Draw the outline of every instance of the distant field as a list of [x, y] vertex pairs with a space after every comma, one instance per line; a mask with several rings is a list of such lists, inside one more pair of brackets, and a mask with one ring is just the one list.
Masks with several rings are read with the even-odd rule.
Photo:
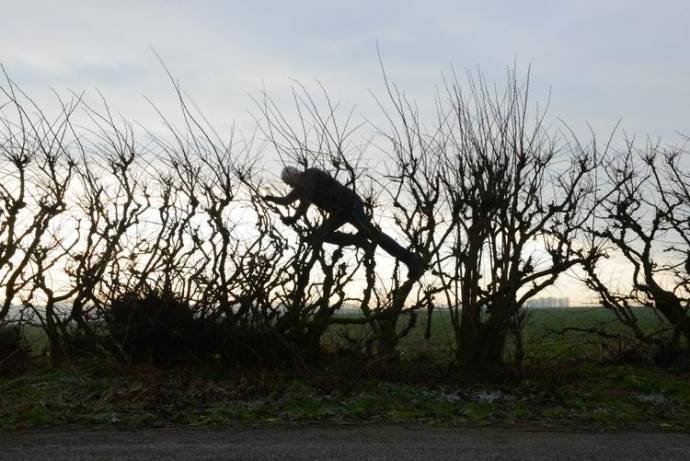
[[[612, 339], [606, 340], [594, 334], [583, 332], [569, 331], [563, 334], [556, 333], [567, 328], [595, 329], [620, 336], [621, 345], [630, 344], [634, 339], [629, 329], [620, 323], [611, 311], [600, 307], [591, 308], [529, 308], [523, 339], [525, 351], [528, 357], [538, 359], [555, 359], [571, 357], [600, 357], [607, 354], [608, 348], [618, 348], [618, 340]], [[426, 312], [418, 312], [416, 325], [401, 343], [401, 353], [412, 355], [422, 352], [430, 356], [439, 358], [452, 357], [454, 346], [453, 330], [448, 311], [438, 310], [433, 313], [431, 321], [431, 336], [429, 340], [424, 338], [428, 319]], [[344, 336], [363, 338], [368, 334], [368, 328], [361, 326], [343, 326], [337, 325], [330, 330], [324, 341], [329, 347], [345, 343]], [[640, 308], [634, 311], [643, 329], [647, 331], [655, 330], [664, 326], [650, 309]], [[511, 354], [515, 342], [510, 337], [506, 354]]]
[[[541, 359], [553, 359], [583, 357], [600, 357], [607, 353], [607, 347], [614, 348], [618, 346], [618, 341], [612, 339], [606, 340], [590, 333], [570, 331], [563, 334], [555, 333], [568, 328], [595, 329], [608, 333], [620, 335], [622, 344], [629, 343], [634, 340], [629, 330], [618, 321], [613, 313], [603, 308], [533, 308], [529, 310], [524, 333], [524, 348], [528, 358]], [[435, 310], [431, 320], [431, 336], [429, 340], [424, 338], [428, 319], [427, 313], [423, 311], [418, 312], [416, 325], [400, 343], [401, 352], [405, 355], [417, 355], [421, 353], [441, 360], [452, 359], [454, 348], [453, 331], [448, 310]], [[327, 348], [336, 348], [347, 344], [346, 336], [363, 341], [370, 333], [368, 327], [356, 325], [333, 325], [322, 340]], [[44, 353], [48, 342], [41, 328], [27, 326], [25, 336], [36, 354]], [[650, 309], [639, 308], [635, 312], [644, 330], [651, 331], [664, 326]], [[513, 339], [509, 338], [506, 354], [511, 354], [513, 347]], [[342, 313], [339, 315], [356, 316], [360, 314], [354, 313]], [[406, 315], [402, 317], [405, 323], [410, 316]]]

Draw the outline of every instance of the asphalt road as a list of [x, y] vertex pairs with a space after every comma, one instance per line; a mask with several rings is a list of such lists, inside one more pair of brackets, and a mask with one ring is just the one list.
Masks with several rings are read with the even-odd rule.
[[408, 460], [431, 459], [447, 460], [545, 459], [572, 460], [597, 459], [643, 459], [690, 460], [690, 434], [648, 432], [553, 432], [487, 428], [434, 428], [414, 426], [364, 425], [332, 427], [279, 427], [212, 430], [206, 429], [109, 430], [39, 430], [0, 433], [0, 460], [282, 460]]

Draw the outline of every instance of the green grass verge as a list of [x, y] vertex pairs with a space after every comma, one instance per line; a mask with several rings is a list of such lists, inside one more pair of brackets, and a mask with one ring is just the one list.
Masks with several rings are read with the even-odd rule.
[[[572, 327], [586, 328], [596, 326], [625, 337], [627, 330], [613, 321], [612, 313], [599, 309], [543, 309], [531, 311], [525, 332], [525, 348], [530, 358], [520, 378], [500, 378], [489, 383], [477, 381], [450, 367], [453, 349], [452, 331], [447, 313], [440, 312], [432, 318], [432, 337], [424, 339], [425, 315], [420, 315], [418, 325], [401, 343], [402, 360], [391, 377], [374, 379], [377, 374], [350, 362], [347, 356], [327, 367], [299, 372], [273, 371], [230, 371], [215, 367], [178, 369], [165, 371], [149, 368], [129, 368], [107, 362], [88, 362], [57, 368], [34, 366], [33, 370], [20, 376], [0, 377], [0, 428], [4, 430], [66, 424], [127, 427], [175, 425], [194, 426], [321, 422], [325, 423], [414, 422], [443, 425], [482, 425], [489, 424], [588, 429], [640, 427], [690, 431], [690, 373], [639, 365], [624, 365], [601, 362], [613, 345], [594, 336], [579, 334], [555, 335], [549, 331]], [[364, 327], [335, 327], [324, 340], [329, 347], [342, 344], [342, 334], [363, 337], [368, 333]], [[649, 311], [640, 311], [641, 324], [650, 330], [659, 326]], [[32, 337], [40, 342], [40, 335], [33, 331]]]
[[441, 425], [490, 424], [591, 429], [640, 427], [679, 430], [690, 430], [690, 374], [673, 374], [652, 368], [623, 366], [606, 366], [589, 363], [549, 370], [535, 370], [524, 379], [497, 384], [478, 383], [460, 384], [462, 376], [447, 376], [442, 382], [422, 384], [376, 380], [349, 381], [322, 370], [297, 378], [279, 372], [230, 374], [208, 369], [181, 369], [164, 372], [148, 369], [118, 369], [101, 365], [39, 370], [19, 377], [0, 379], [0, 429], [12, 429], [65, 424], [147, 427], [176, 424], [193, 426], [313, 422], [336, 423], [369, 422], [421, 422]]

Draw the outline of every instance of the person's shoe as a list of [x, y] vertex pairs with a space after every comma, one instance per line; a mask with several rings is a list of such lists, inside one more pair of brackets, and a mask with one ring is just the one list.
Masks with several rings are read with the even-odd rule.
[[412, 253], [406, 262], [408, 269], [408, 279], [416, 279], [422, 276], [424, 272], [422, 258], [418, 254]]

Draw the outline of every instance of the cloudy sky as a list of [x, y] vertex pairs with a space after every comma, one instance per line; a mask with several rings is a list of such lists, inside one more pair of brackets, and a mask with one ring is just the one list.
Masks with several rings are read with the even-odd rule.
[[287, 97], [292, 78], [309, 84], [318, 78], [334, 97], [369, 117], [377, 110], [368, 91], [381, 92], [383, 85], [378, 64], [377, 43], [391, 77], [423, 106], [430, 101], [442, 70], [480, 68], [490, 79], [501, 80], [506, 67], [517, 61], [522, 70], [531, 64], [534, 100], [544, 100], [551, 89], [551, 117], [563, 119], [580, 134], [590, 124], [603, 135], [620, 120], [627, 133], [675, 141], [678, 132], [690, 134], [690, 5], [682, 0], [482, 1], [424, 1], [417, 2], [352, 0], [345, 2], [303, 1], [99, 1], [2, 1], [3, 23], [0, 33], [0, 60], [11, 77], [44, 107], [56, 104], [49, 93], [100, 89], [117, 112], [145, 123], [156, 123], [157, 117], [143, 97], [148, 96], [166, 113], [177, 107], [172, 89], [151, 48], [159, 54], [215, 126], [246, 123], [252, 103], [248, 95], [257, 95], [263, 86], [279, 101]]
[[620, 117], [627, 132], [672, 140], [675, 131], [690, 132], [690, 52], [690, 6], [684, 1], [590, 0], [570, 1], [431, 1], [417, 2], [352, 0], [345, 2], [301, 1], [284, 2], [248, 1], [10, 1], [4, 0], [0, 42], [0, 61], [11, 75], [26, 91], [43, 101], [51, 87], [61, 91], [99, 88], [122, 113], [145, 121], [154, 117], [141, 95], [146, 95], [164, 107], [174, 104], [169, 84], [150, 47], [154, 47], [198, 104], [217, 123], [243, 118], [250, 104], [247, 94], [256, 94], [264, 84], [276, 96], [288, 89], [291, 77], [306, 82], [319, 79], [339, 101], [357, 105], [363, 113], [373, 108], [368, 90], [379, 91], [382, 85], [377, 59], [377, 41], [391, 76], [417, 100], [429, 99], [441, 73], [452, 65], [460, 69], [480, 67], [490, 78], [500, 79], [505, 68], [516, 60], [523, 68], [532, 64], [535, 99], [544, 99], [552, 89], [552, 116], [562, 118], [579, 130], [589, 121], [597, 130], [609, 130]]

